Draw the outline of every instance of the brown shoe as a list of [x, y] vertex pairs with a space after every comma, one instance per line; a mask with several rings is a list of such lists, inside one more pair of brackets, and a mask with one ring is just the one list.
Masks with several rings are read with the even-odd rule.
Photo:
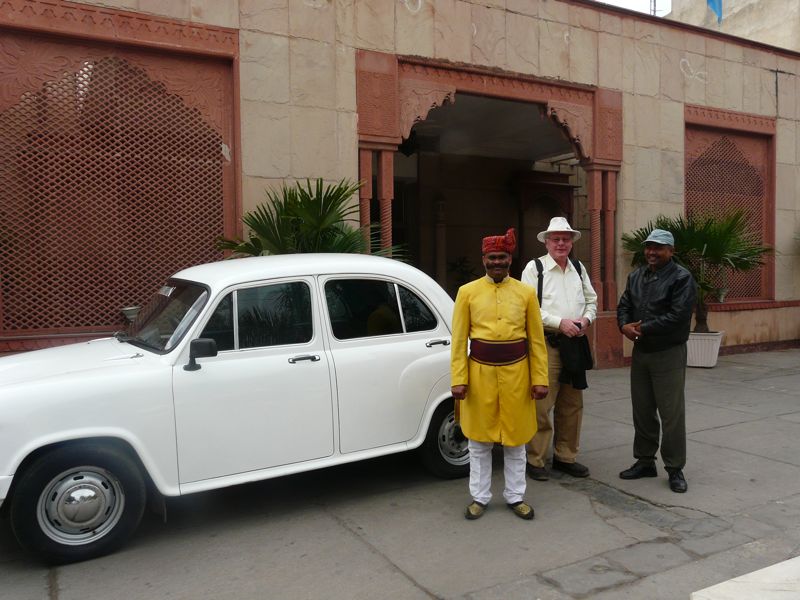
[[569, 463], [554, 459], [553, 458], [552, 468], [577, 478], [584, 478], [589, 476], [589, 469], [585, 466], [577, 462]]
[[528, 463], [526, 467], [527, 472], [529, 477], [534, 480], [539, 481], [549, 481], [549, 473], [548, 469], [544, 466], [540, 467], [534, 466]]
[[478, 519], [483, 516], [487, 505], [474, 501], [466, 507], [465, 514], [465, 518], [468, 520], [474, 520]]
[[530, 520], [534, 519], [534, 508], [522, 501], [511, 504], [506, 505], [513, 511], [515, 515], [522, 519], [526, 520]]

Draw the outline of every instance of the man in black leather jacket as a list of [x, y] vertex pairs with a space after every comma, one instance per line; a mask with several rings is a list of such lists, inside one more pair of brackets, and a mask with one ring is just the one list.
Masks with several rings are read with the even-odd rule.
[[690, 324], [696, 297], [696, 283], [688, 270], [673, 261], [674, 239], [670, 232], [655, 228], [645, 241], [644, 253], [647, 264], [629, 274], [625, 291], [620, 299], [617, 310], [618, 323], [621, 333], [634, 342], [631, 369], [631, 395], [635, 433], [633, 452], [637, 463], [618, 474], [623, 480], [657, 476], [655, 456], [659, 446], [659, 434], [661, 429], [661, 454], [672, 492], [687, 492], [688, 487], [682, 471], [686, 461], [685, 404], [686, 342], [689, 336]]

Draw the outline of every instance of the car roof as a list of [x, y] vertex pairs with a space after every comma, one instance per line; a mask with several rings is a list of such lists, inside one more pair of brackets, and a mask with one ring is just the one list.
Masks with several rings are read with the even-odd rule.
[[231, 259], [190, 267], [175, 274], [172, 278], [195, 281], [204, 284], [216, 291], [238, 283], [293, 276], [339, 274], [365, 274], [400, 278], [421, 287], [428, 288], [432, 284], [437, 288], [441, 289], [431, 278], [416, 268], [400, 261], [381, 257], [359, 254], [294, 254], [265, 256]]

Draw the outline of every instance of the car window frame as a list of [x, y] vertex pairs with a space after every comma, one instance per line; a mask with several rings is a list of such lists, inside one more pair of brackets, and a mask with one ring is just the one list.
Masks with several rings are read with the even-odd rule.
[[[318, 275], [319, 283], [318, 289], [323, 310], [324, 328], [331, 338], [338, 343], [349, 343], [361, 340], [376, 340], [396, 338], [397, 336], [420, 335], [427, 335], [438, 330], [444, 321], [440, 313], [431, 303], [426, 294], [422, 293], [417, 287], [404, 280], [389, 276], [383, 276], [378, 274], [358, 273], [330, 273]], [[394, 285], [394, 293], [403, 331], [396, 333], [368, 336], [362, 336], [344, 339], [336, 337], [333, 330], [327, 299], [325, 287], [329, 281], [342, 280], [344, 279], [358, 279], [378, 281]], [[435, 318], [436, 324], [432, 329], [411, 332], [407, 331], [398, 286], [402, 286], [417, 296]]]
[[[230, 349], [217, 351], [219, 355], [227, 355], [235, 353], [270, 350], [276, 348], [300, 348], [313, 345], [319, 336], [320, 324], [318, 303], [316, 290], [317, 282], [315, 276], [299, 275], [266, 280], [253, 281], [234, 284], [220, 291], [214, 301], [213, 308], [209, 309], [205, 318], [199, 328], [195, 339], [202, 337], [203, 332], [220, 304], [229, 294], [233, 294], [232, 303], [232, 310], [234, 334], [234, 347]], [[298, 282], [302, 282], [308, 287], [311, 310], [312, 335], [308, 341], [302, 343], [271, 345], [240, 348], [239, 341], [238, 294], [240, 290]]]

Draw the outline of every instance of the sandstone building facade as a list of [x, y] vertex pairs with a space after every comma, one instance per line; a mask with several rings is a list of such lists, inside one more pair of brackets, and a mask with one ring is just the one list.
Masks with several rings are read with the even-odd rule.
[[575, 248], [599, 291], [602, 313], [591, 334], [600, 365], [620, 364], [629, 351], [617, 331], [613, 311], [630, 267], [619, 237], [659, 214], [744, 209], [753, 232], [777, 251], [760, 271], [735, 279], [726, 302], [712, 305], [711, 325], [726, 332], [727, 351], [795, 344], [800, 336], [800, 263], [796, 235], [800, 229], [800, 103], [796, 102], [800, 54], [584, 0], [121, 0], [70, 2], [63, 0], [8, 0], [0, 5], [0, 190], [0, 352], [17, 351], [81, 339], [120, 328], [122, 307], [143, 302], [161, 279], [185, 265], [219, 258], [213, 240], [240, 232], [240, 215], [264, 200], [264, 189], [309, 178], [364, 180], [358, 201], [362, 224], [379, 223], [383, 243], [405, 243], [414, 261], [450, 291], [480, 271], [479, 237], [517, 226], [521, 239], [517, 268], [545, 250], [535, 237], [553, 215], [565, 215], [585, 234]]

